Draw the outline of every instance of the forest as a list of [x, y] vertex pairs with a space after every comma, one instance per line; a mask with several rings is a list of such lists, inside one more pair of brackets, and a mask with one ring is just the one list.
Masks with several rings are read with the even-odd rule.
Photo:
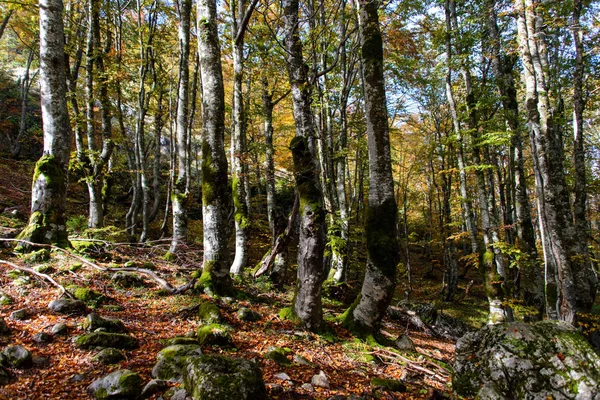
[[600, 2], [593, 0], [303, 0], [0, 0], [0, 400], [7, 399], [460, 399], [600, 399]]

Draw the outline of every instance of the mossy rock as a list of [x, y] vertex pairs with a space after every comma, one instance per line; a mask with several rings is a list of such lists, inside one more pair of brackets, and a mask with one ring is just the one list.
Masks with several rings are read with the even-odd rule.
[[80, 300], [62, 299], [57, 299], [49, 302], [48, 308], [52, 311], [59, 314], [78, 314], [86, 312], [87, 308], [84, 302]]
[[8, 294], [2, 291], [0, 291], [0, 306], [10, 305], [14, 303], [14, 299]]
[[132, 272], [124, 271], [116, 271], [111, 278], [111, 281], [115, 286], [123, 288], [141, 287], [145, 286], [145, 282], [143, 278], [136, 274]]
[[88, 391], [98, 400], [111, 399], [135, 399], [139, 397], [142, 389], [142, 378], [136, 373], [130, 370], [120, 370], [111, 373], [95, 381], [88, 387]]
[[129, 242], [129, 237], [126, 230], [113, 226], [106, 226], [102, 228], [89, 228], [84, 231], [83, 235], [89, 239], [103, 240], [111, 242], [120, 243]]
[[151, 270], [156, 270], [156, 267], [154, 263], [148, 261], [141, 263], [141, 268]]
[[19, 345], [12, 345], [7, 347], [1, 352], [4, 356], [5, 361], [8, 366], [16, 368], [22, 368], [31, 366], [33, 360], [32, 355], [30, 351], [24, 347]]
[[215, 355], [204, 355], [197, 358], [192, 359], [185, 369], [183, 377], [185, 388], [194, 399], [217, 399], [240, 400], [266, 400], [268, 396], [259, 366], [251, 361]]
[[285, 366], [291, 366], [292, 362], [288, 359], [286, 355], [288, 352], [284, 349], [276, 347], [269, 347], [269, 348], [263, 357], [273, 361], [280, 365]]
[[210, 325], [205, 325], [198, 328], [197, 333], [198, 343], [205, 345], [228, 346], [234, 346], [233, 340], [231, 334], [231, 328], [227, 326], [219, 324], [208, 324]]
[[102, 245], [100, 242], [80, 240], [75, 240], [71, 242], [75, 251], [81, 254], [90, 254], [99, 250], [102, 249]]
[[114, 318], [104, 318], [96, 313], [91, 313], [83, 320], [83, 329], [87, 331], [94, 331], [100, 328], [108, 332], [121, 333], [128, 332], [124, 325], [122, 321]]
[[47, 261], [50, 259], [50, 255], [51, 253], [49, 249], [41, 249], [39, 250], [24, 254], [21, 257], [23, 261], [29, 264], [39, 263]]
[[201, 356], [202, 352], [201, 347], [197, 344], [179, 344], [168, 346], [160, 351], [157, 356], [157, 362], [152, 370], [152, 377], [158, 379], [166, 380], [176, 382], [182, 382], [182, 370], [188, 362], [188, 358]]
[[106, 299], [103, 295], [93, 290], [88, 288], [78, 287], [69, 287], [73, 294], [76, 299], [84, 302], [88, 307], [96, 308], [102, 304]]
[[18, 269], [14, 269], [5, 274], [9, 277], [9, 278], [14, 280], [27, 275], [24, 271]]
[[34, 282], [31, 278], [30, 276], [25, 275], [15, 279], [12, 281], [12, 285], [16, 287], [22, 287], [30, 285]]
[[375, 389], [382, 389], [386, 391], [395, 392], [406, 392], [407, 388], [403, 382], [399, 380], [388, 379], [382, 378], [371, 378], [370, 385]]
[[238, 310], [237, 315], [240, 320], [250, 322], [254, 322], [259, 321], [262, 317], [259, 313], [249, 308], [243, 307]]
[[75, 263], [74, 263], [69, 267], [69, 271], [74, 272], [76, 272], [83, 268], [83, 264], [79, 262]]
[[159, 342], [167, 346], [178, 345], [199, 345], [198, 340], [192, 337], [179, 336], [167, 339], [163, 339]]
[[78, 336], [74, 340], [76, 347], [88, 349], [98, 347], [124, 349], [132, 349], [138, 347], [138, 340], [126, 334], [105, 332], [92, 332], [90, 333]]
[[106, 365], [115, 364], [125, 359], [125, 355], [121, 350], [113, 348], [105, 348], [92, 357], [91, 361], [100, 363]]
[[197, 314], [199, 320], [201, 324], [214, 324], [222, 322], [222, 316], [220, 310], [216, 304], [209, 302], [205, 302], [199, 305]]
[[11, 313], [9, 318], [13, 320], [24, 321], [22, 320], [27, 320], [31, 315], [30, 311], [28, 309], [24, 308], [22, 309], [16, 310]]
[[50, 265], [46, 264], [42, 264], [34, 267], [33, 268], [36, 272], [44, 274], [51, 274], [55, 272], [55, 268]]

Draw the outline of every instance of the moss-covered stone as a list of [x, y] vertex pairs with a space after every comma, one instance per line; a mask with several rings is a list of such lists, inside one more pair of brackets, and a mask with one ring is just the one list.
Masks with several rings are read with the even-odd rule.
[[237, 311], [237, 315], [239, 319], [243, 321], [254, 322], [258, 321], [262, 318], [261, 315], [257, 312], [249, 308], [243, 307]]
[[122, 351], [114, 348], [105, 348], [92, 357], [91, 360], [93, 362], [104, 364], [104, 365], [115, 364], [125, 359], [125, 356]]
[[69, 267], [69, 269], [71, 272], [75, 272], [79, 271], [83, 266], [82, 263], [78, 262], [74, 263]]
[[79, 314], [85, 312], [87, 308], [84, 302], [80, 300], [75, 300], [67, 299], [63, 298], [54, 300], [49, 303], [48, 308], [52, 311], [59, 314]]
[[21, 257], [23, 261], [29, 264], [32, 264], [44, 262], [49, 260], [50, 258], [50, 250], [48, 249], [41, 249], [39, 250], [30, 252], [30, 253], [23, 254]]
[[176, 345], [171, 345], [161, 350], [157, 356], [157, 362], [152, 370], [152, 377], [158, 379], [166, 380], [176, 382], [181, 382], [182, 378], [182, 371], [187, 364], [189, 358], [198, 357], [202, 355], [201, 347], [197, 344], [178, 344]]
[[4, 306], [9, 305], [14, 303], [14, 299], [8, 294], [6, 292], [0, 291], [0, 306]]
[[109, 347], [121, 349], [132, 349], [138, 347], [138, 340], [126, 334], [106, 332], [92, 332], [90, 333], [78, 336], [74, 340], [76, 347], [89, 349], [90, 348], [100, 347], [109, 348]]
[[55, 269], [50, 265], [46, 264], [42, 264], [34, 267], [33, 268], [36, 272], [44, 274], [51, 274], [55, 272]]
[[231, 328], [224, 325], [218, 324], [208, 324], [210, 325], [205, 325], [198, 328], [197, 333], [198, 343], [205, 345], [228, 346], [234, 346], [232, 335], [231, 337]]
[[406, 385], [402, 381], [398, 380], [389, 379], [381, 378], [371, 378], [370, 384], [373, 388], [378, 389], [382, 389], [387, 391], [396, 392], [405, 392], [407, 389]]
[[104, 318], [96, 313], [91, 313], [83, 320], [83, 329], [87, 331], [94, 331], [101, 328], [107, 332], [119, 333], [123, 333], [128, 332], [124, 325], [122, 321], [114, 318]]
[[143, 278], [136, 274], [131, 272], [125, 271], [117, 271], [111, 276], [111, 281], [115, 286], [123, 288], [141, 287], [145, 286], [145, 282]]
[[20, 368], [29, 367], [32, 363], [32, 355], [29, 350], [22, 346], [18, 345], [7, 346], [2, 352], [4, 356], [7, 365], [16, 368]]
[[263, 357], [273, 361], [280, 365], [285, 366], [291, 366], [292, 362], [287, 358], [285, 349], [280, 348], [276, 347], [270, 347]]
[[135, 399], [139, 397], [142, 389], [142, 378], [136, 373], [130, 370], [120, 370], [111, 373], [101, 378], [94, 382], [88, 387], [88, 391], [98, 400], [111, 399]]
[[217, 399], [240, 400], [264, 400], [268, 398], [261, 371], [258, 365], [247, 360], [226, 357], [215, 355], [204, 355], [192, 360], [185, 369], [183, 374], [185, 388], [194, 399]]
[[220, 323], [222, 319], [221, 313], [218, 307], [214, 303], [210, 302], [205, 302], [199, 305], [197, 316], [198, 315], [199, 322], [203, 324], [207, 324]]
[[103, 295], [93, 290], [88, 288], [78, 287], [69, 287], [73, 294], [76, 299], [82, 301], [90, 307], [95, 308], [102, 304], [105, 299]]

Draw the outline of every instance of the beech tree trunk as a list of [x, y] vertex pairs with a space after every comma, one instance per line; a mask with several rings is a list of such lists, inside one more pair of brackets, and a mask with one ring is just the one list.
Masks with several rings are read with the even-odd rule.
[[293, 156], [295, 180], [300, 201], [300, 230], [298, 254], [298, 285], [294, 303], [294, 312], [307, 328], [313, 331], [322, 330], [322, 314], [321, 291], [324, 279], [323, 260], [326, 227], [322, 193], [319, 183], [319, 173], [316, 155], [314, 118], [311, 108], [311, 87], [308, 81], [307, 72], [308, 68], [304, 62], [298, 28], [299, 0], [284, 0], [284, 18], [286, 34], [285, 45], [287, 52], [287, 67], [291, 89], [296, 130], [296, 136], [290, 144]]
[[361, 35], [365, 104], [369, 159], [369, 188], [367, 216], [365, 226], [368, 256], [365, 276], [360, 296], [345, 315], [344, 324], [362, 335], [371, 335], [375, 333], [393, 296], [396, 280], [397, 265], [400, 260], [400, 251], [397, 233], [397, 205], [395, 201], [391, 163], [388, 121], [383, 70], [383, 46], [378, 17], [378, 0], [357, 0], [359, 26]]
[[216, 0], [198, 0], [197, 7], [198, 51], [200, 60], [202, 89], [202, 184], [204, 257], [203, 272], [197, 285], [206, 292], [219, 295], [231, 293], [232, 287], [229, 271], [228, 232], [227, 221], [231, 203], [230, 199], [231, 193], [228, 188], [227, 162], [224, 147], [224, 112], [225, 106], [223, 80], [217, 22]]
[[[40, 0], [39, 6], [40, 28], [40, 75], [42, 115], [44, 142], [44, 153], [36, 164], [33, 180], [31, 214], [28, 224], [17, 238], [37, 243], [49, 243], [64, 247], [69, 246], [65, 220], [66, 197], [68, 177], [67, 172], [72, 137], [66, 101], [66, 77], [64, 44], [63, 5], [62, 0]], [[23, 250], [28, 246], [19, 245]]]

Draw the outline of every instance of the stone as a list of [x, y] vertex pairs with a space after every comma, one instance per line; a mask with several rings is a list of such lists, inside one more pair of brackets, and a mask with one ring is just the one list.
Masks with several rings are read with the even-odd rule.
[[476, 332], [466, 334], [456, 343], [454, 370], [452, 385], [457, 394], [467, 397], [475, 396], [481, 399], [504, 398], [571, 398], [592, 399], [600, 394], [600, 359], [582, 334], [570, 325], [562, 322], [543, 321], [534, 323], [513, 322], [487, 326]]
[[4, 318], [0, 317], [0, 335], [6, 335], [10, 334], [11, 331]]
[[182, 389], [176, 388], [170, 398], [170, 400], [187, 400], [189, 399], [188, 392], [184, 389]]
[[106, 298], [100, 293], [88, 288], [82, 287], [75, 287], [71, 289], [75, 298], [83, 302], [88, 306], [92, 308], [96, 308], [100, 306], [104, 302]]
[[109, 399], [137, 399], [141, 393], [142, 387], [141, 388], [142, 381], [141, 377], [136, 373], [126, 369], [113, 372], [95, 381], [88, 387], [88, 391], [98, 400]]
[[91, 358], [91, 361], [96, 362], [106, 365], [115, 364], [125, 359], [125, 355], [121, 350], [113, 348], [107, 348], [103, 349]]
[[18, 345], [12, 345], [5, 348], [2, 353], [5, 357], [6, 362], [9, 366], [17, 368], [22, 368], [30, 366], [32, 363], [32, 355], [29, 350], [22, 346]]
[[197, 345], [199, 344], [197, 340], [193, 337], [186, 337], [178, 336], [173, 338], [165, 339], [161, 340], [160, 342], [166, 346], [179, 345], [187, 345], [185, 344], [193, 345]]
[[230, 333], [231, 330], [232, 329], [224, 325], [218, 324], [208, 324], [210, 325], [205, 325], [198, 328], [197, 333], [198, 343], [205, 345], [228, 346], [233, 346], [233, 339]]
[[144, 399], [150, 397], [155, 394], [165, 391], [168, 387], [167, 381], [157, 379], [153, 379], [147, 383], [143, 388], [140, 397]]
[[0, 291], [0, 306], [9, 305], [14, 303], [14, 299], [8, 294], [2, 291]]
[[16, 310], [11, 313], [9, 317], [12, 320], [22, 321], [28, 319], [30, 315], [29, 311], [28, 310], [23, 308], [23, 309]]
[[329, 384], [328, 379], [324, 372], [325, 371], [320, 370], [319, 374], [313, 376], [311, 380], [311, 384], [314, 386], [328, 389], [330, 387]]
[[216, 324], [221, 322], [222, 318], [221, 313], [218, 307], [214, 303], [208, 302], [204, 302], [199, 306], [197, 315], [201, 324]]
[[204, 355], [190, 360], [183, 372], [183, 380], [186, 389], [194, 399], [217, 399], [240, 400], [264, 400], [268, 398], [261, 370], [256, 363], [243, 359], [214, 355]]
[[74, 374], [70, 379], [71, 382], [80, 382], [84, 380], [85, 380], [86, 376], [83, 374]]
[[47, 343], [51, 341], [51, 336], [48, 334], [44, 332], [39, 332], [35, 334], [34, 333], [33, 340], [34, 342], [42, 344], [43, 343]]
[[49, 302], [48, 308], [52, 311], [59, 314], [81, 314], [85, 312], [87, 308], [84, 302], [79, 300], [63, 299], [59, 299]]
[[145, 285], [145, 280], [138, 275], [132, 272], [126, 271], [117, 271], [112, 275], [111, 280], [115, 285], [124, 288], [141, 287]]
[[157, 379], [166, 380], [174, 382], [182, 382], [182, 371], [187, 363], [189, 357], [197, 357], [202, 355], [201, 347], [197, 344], [181, 344], [166, 347], [159, 352], [157, 356], [157, 362], [152, 370], [152, 377]]
[[315, 390], [312, 384], [308, 383], [305, 383], [301, 385], [301, 388], [306, 391], [310, 392], [314, 392]]
[[37, 357], [33, 357], [32, 362], [33, 366], [41, 369], [46, 368], [50, 366], [50, 364], [49, 360], [45, 357], [39, 357], [35, 356]]
[[304, 357], [300, 355], [296, 354], [293, 357], [293, 362], [300, 365], [311, 366], [313, 366], [313, 364]]
[[292, 379], [286, 373], [282, 372], [282, 373], [275, 374], [274, 377], [276, 379], [282, 380], [284, 381], [288, 381]]
[[51, 329], [51, 334], [56, 335], [66, 335], [68, 331], [68, 327], [66, 323], [60, 322], [61, 323], [56, 323]]
[[394, 343], [396, 348], [401, 351], [406, 352], [415, 352], [417, 351], [415, 346], [413, 342], [407, 335], [403, 334], [401, 334], [395, 341]]
[[76, 347], [89, 349], [97, 347], [125, 349], [132, 349], [137, 347], [138, 345], [137, 339], [126, 334], [106, 332], [92, 332], [84, 335], [77, 336], [74, 340]]
[[285, 354], [287, 353], [284, 349], [272, 346], [267, 349], [267, 353], [265, 353], [263, 357], [273, 361], [280, 365], [285, 366], [291, 366], [292, 364]]
[[371, 378], [370, 385], [375, 389], [383, 389], [384, 391], [397, 392], [406, 392], [407, 388], [403, 382], [399, 380], [380, 378]]
[[89, 313], [86, 317], [83, 323], [83, 329], [87, 331], [94, 331], [102, 327], [106, 332], [120, 333], [128, 332], [124, 325], [122, 321], [114, 318], [104, 318], [96, 313]]
[[259, 313], [249, 308], [243, 307], [238, 310], [237, 313], [238, 318], [242, 321], [253, 322], [259, 321], [262, 317]]
[[8, 384], [11, 380], [11, 376], [8, 370], [1, 366], [0, 367], [0, 386], [3, 386]]

